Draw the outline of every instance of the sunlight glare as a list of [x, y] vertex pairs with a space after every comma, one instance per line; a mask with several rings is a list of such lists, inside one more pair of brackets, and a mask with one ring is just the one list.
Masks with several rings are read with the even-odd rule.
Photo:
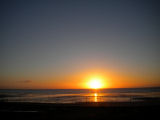
[[96, 89], [102, 88], [102, 82], [101, 78], [91, 78], [91, 79], [89, 83], [89, 88]]

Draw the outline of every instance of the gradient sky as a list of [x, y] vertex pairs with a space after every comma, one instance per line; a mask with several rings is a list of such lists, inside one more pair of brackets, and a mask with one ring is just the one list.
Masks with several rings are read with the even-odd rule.
[[109, 87], [145, 87], [160, 86], [160, 58], [158, 53], [160, 50], [160, 23], [159, 4], [158, 0], [1, 0], [0, 5], [0, 12], [1, 18], [0, 22], [1, 62], [0, 88], [83, 88], [83, 84], [85, 77], [99, 74], [105, 77]]

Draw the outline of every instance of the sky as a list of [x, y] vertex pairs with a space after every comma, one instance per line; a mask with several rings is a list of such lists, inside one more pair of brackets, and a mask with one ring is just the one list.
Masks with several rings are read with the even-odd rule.
[[149, 87], [160, 86], [160, 57], [158, 54], [160, 50], [160, 25], [159, 4], [158, 0], [1, 0], [0, 3], [0, 41], [1, 45], [0, 56], [1, 56], [0, 63], [1, 68], [0, 75], [0, 88], [7, 89], [7, 88], [26, 89], [44, 89], [85, 88], [84, 84], [87, 80], [88, 76], [94, 76], [96, 75], [104, 77], [104, 82], [108, 85], [107, 88], [132, 87]]

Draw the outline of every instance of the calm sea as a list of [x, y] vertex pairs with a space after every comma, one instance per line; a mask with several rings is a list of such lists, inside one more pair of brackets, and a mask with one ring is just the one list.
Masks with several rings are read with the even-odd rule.
[[160, 88], [129, 88], [131, 89], [125, 88], [121, 89], [103, 89], [99, 90], [81, 89], [60, 89], [40, 90], [12, 90], [0, 90], [0, 101], [17, 102], [26, 102], [45, 103], [69, 103], [88, 102], [130, 102], [143, 101], [147, 99], [149, 99], [160, 98]]

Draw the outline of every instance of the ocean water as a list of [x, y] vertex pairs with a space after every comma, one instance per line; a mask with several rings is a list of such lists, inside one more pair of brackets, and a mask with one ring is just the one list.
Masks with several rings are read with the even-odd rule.
[[160, 98], [160, 88], [122, 88], [120, 89], [103, 89], [99, 90], [83, 89], [61, 89], [33, 90], [18, 90], [14, 89], [10, 90], [0, 90], [0, 101], [15, 102], [25, 102], [44, 103], [70, 103], [89, 102], [131, 102], [144, 101], [150, 99]]

